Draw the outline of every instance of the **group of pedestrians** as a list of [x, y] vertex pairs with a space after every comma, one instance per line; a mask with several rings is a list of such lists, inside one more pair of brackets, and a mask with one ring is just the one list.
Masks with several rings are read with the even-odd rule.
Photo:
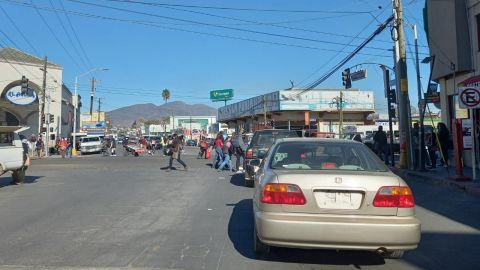
[[[436, 132], [433, 130], [425, 135], [425, 143], [426, 149], [424, 149], [423, 156], [428, 158], [425, 159], [430, 168], [436, 168], [438, 157], [440, 160], [440, 166], [448, 166], [449, 150], [451, 143], [450, 134], [447, 127], [444, 123], [440, 122], [437, 126]], [[386, 165], [389, 165], [389, 151], [387, 139], [387, 135], [382, 126], [379, 126], [378, 129], [373, 138], [374, 144], [374, 150], [380, 158], [384, 161]], [[414, 123], [412, 130], [412, 136], [413, 162], [414, 168], [417, 169], [420, 167], [419, 149], [420, 139], [420, 129], [418, 123]], [[439, 155], [436, 155], [438, 151]]]
[[[224, 170], [224, 168], [228, 168], [231, 172], [235, 172], [235, 168], [239, 172], [241, 172], [240, 166], [241, 162], [245, 158], [245, 154], [247, 146], [243, 139], [243, 130], [239, 133], [233, 133], [230, 137], [222, 132], [218, 133], [214, 142], [214, 146], [215, 156], [212, 163], [212, 168], [217, 169], [219, 172]], [[236, 161], [236, 165], [234, 168], [232, 160], [235, 155], [237, 157]]]

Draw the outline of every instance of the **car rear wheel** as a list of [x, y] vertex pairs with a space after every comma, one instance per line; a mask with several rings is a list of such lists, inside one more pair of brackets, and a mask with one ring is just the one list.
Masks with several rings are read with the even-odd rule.
[[385, 253], [383, 257], [389, 259], [398, 259], [402, 258], [405, 252], [404, 250], [393, 250], [395, 251], [390, 251]]
[[254, 242], [253, 241], [254, 248], [254, 252], [259, 255], [266, 254], [268, 254], [270, 250], [270, 246], [267, 245], [262, 242], [261, 241], [258, 236], [255, 226], [254, 224], [254, 230], [253, 234]]

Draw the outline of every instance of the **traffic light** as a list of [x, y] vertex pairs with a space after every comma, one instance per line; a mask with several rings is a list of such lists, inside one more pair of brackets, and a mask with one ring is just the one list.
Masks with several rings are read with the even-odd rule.
[[53, 114], [49, 114], [49, 123], [53, 123], [54, 121], [54, 115]]
[[42, 114], [41, 119], [42, 124], [45, 123], [45, 114]]
[[394, 88], [393, 90], [389, 90], [388, 95], [389, 102], [392, 104], [396, 104], [397, 102], [396, 96], [396, 92]]
[[24, 94], [28, 94], [28, 86], [29, 80], [24, 76], [22, 76], [21, 83], [21, 93]]
[[345, 87], [345, 89], [347, 89], [351, 88], [351, 82], [350, 69], [349, 68], [345, 69], [342, 73], [342, 78], [343, 84]]
[[396, 108], [392, 105], [390, 105], [389, 112], [391, 118], [396, 118]]

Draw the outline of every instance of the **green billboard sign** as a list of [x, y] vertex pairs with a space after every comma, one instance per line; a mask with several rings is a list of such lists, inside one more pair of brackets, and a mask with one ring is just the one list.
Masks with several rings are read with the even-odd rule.
[[225, 89], [221, 90], [215, 90], [210, 92], [210, 99], [215, 102], [216, 101], [224, 101], [231, 100], [233, 97], [233, 89]]

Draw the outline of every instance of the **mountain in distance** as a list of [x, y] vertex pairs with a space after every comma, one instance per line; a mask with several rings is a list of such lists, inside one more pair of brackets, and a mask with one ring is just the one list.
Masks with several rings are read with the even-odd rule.
[[217, 109], [203, 104], [187, 104], [181, 101], [175, 101], [173, 102], [169, 102], [158, 106], [151, 103], [131, 105], [110, 111], [106, 113], [107, 118], [111, 120], [113, 126], [122, 127], [130, 127], [133, 122], [141, 118], [148, 120], [155, 119], [161, 119], [161, 118], [173, 115], [178, 116], [217, 116]]

